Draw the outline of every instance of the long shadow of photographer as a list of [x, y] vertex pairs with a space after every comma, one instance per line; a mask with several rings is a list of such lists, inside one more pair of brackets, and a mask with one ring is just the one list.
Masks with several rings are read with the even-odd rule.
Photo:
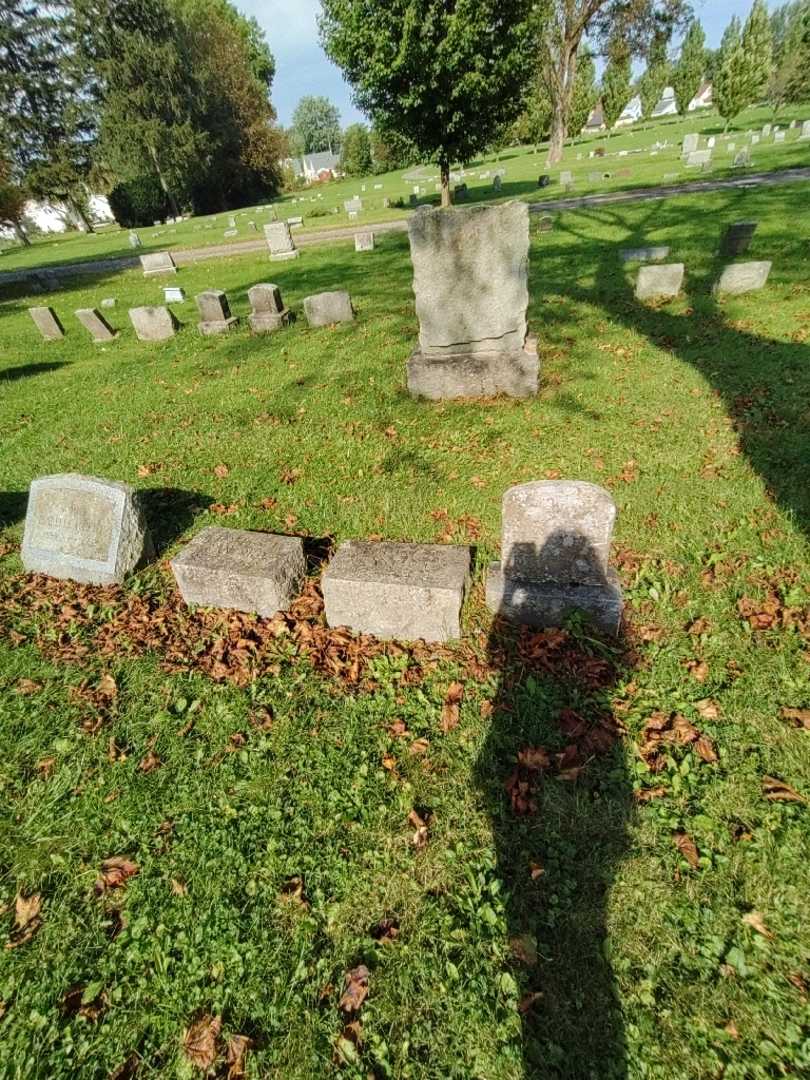
[[[510, 940], [521, 999], [525, 1077], [554, 1080], [623, 1080], [627, 1075], [624, 1029], [608, 955], [607, 896], [627, 846], [627, 831], [633, 803], [632, 788], [619, 741], [623, 729], [613, 716], [611, 697], [629, 677], [633, 659], [622, 633], [617, 637], [591, 630], [589, 621], [563, 601], [546, 603], [546, 623], [566, 624], [568, 629], [528, 627], [514, 621], [520, 614], [541, 623], [522, 583], [513, 576], [521, 560], [519, 554], [506, 566], [502, 602], [488, 642], [490, 663], [502, 673], [488, 736], [476, 765], [476, 781], [485, 798], [491, 816], [500, 877], [505, 886]], [[571, 537], [588, 557], [593, 552], [584, 536]], [[614, 583], [602, 582], [601, 598], [613, 596]]]

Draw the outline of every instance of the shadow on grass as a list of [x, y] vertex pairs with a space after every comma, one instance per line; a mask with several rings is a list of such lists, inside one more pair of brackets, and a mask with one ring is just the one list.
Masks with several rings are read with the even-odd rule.
[[[510, 942], [521, 1002], [524, 1076], [546, 1080], [623, 1080], [627, 1075], [626, 1040], [609, 959], [605, 901], [626, 849], [633, 800], [631, 779], [626, 771], [611, 708], [611, 691], [631, 673], [631, 654], [623, 639], [604, 639], [586, 629], [582, 618], [568, 630], [519, 628], [497, 617], [488, 643], [489, 659], [501, 674], [488, 735], [476, 766], [476, 779], [491, 816], [500, 879], [504, 884]], [[514, 600], [505, 594], [502, 611]]]
[[200, 493], [171, 488], [156, 488], [139, 491], [139, 496], [149, 527], [156, 558], [162, 556], [173, 543], [188, 530], [199, 515], [210, 507], [214, 501], [211, 497]]
[[0, 383], [14, 381], [50, 372], [66, 366], [66, 362], [61, 361], [57, 362], [47, 362], [26, 364], [0, 370]]
[[0, 527], [12, 525], [23, 519], [26, 511], [28, 496], [28, 492], [6, 492], [0, 491]]

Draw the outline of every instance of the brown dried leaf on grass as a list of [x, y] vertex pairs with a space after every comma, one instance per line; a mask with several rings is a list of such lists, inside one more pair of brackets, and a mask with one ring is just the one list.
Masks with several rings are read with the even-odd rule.
[[806, 730], [810, 730], [810, 708], [798, 708], [782, 707], [780, 711], [781, 717], [797, 727]]
[[345, 977], [344, 991], [339, 1003], [339, 1007], [344, 1014], [353, 1014], [358, 1012], [362, 1006], [369, 992], [369, 971], [367, 967], [361, 964], [348, 972]]
[[218, 1040], [221, 1029], [221, 1016], [203, 1015], [184, 1032], [182, 1043], [186, 1058], [196, 1067], [207, 1073], [212, 1068], [218, 1057]]
[[43, 688], [42, 684], [26, 678], [22, 678], [17, 683], [15, 687], [16, 693], [22, 696], [27, 696], [32, 695], [38, 692]]
[[97, 894], [102, 894], [109, 890], [124, 886], [129, 878], [136, 876], [139, 872], [139, 866], [124, 856], [116, 856], [103, 861], [100, 874], [95, 883], [95, 890]]
[[26, 897], [22, 893], [18, 893], [15, 898], [15, 922], [9, 939], [6, 943], [6, 949], [11, 949], [24, 944], [29, 941], [40, 927], [42, 923], [41, 913], [42, 905], [40, 894], [33, 894]]
[[698, 850], [693, 840], [684, 832], [680, 831], [673, 834], [673, 841], [681, 854], [693, 870], [699, 868], [699, 855]]
[[807, 803], [806, 798], [800, 794], [792, 787], [780, 779], [770, 776], [764, 776], [762, 779], [762, 792], [764, 796], [768, 801], [779, 802], [786, 802]]
[[445, 734], [457, 727], [459, 720], [460, 705], [464, 692], [464, 685], [455, 681], [450, 684], [444, 700], [441, 715], [441, 729]]
[[774, 935], [765, 924], [764, 917], [761, 912], [751, 910], [742, 916], [742, 922], [767, 939], [772, 940]]
[[427, 846], [428, 840], [428, 826], [430, 819], [429, 817], [424, 818], [414, 809], [408, 814], [408, 822], [414, 827], [415, 831], [412, 837], [412, 843], [418, 850], [422, 850]]
[[236, 1034], [229, 1039], [226, 1052], [227, 1076], [226, 1080], [243, 1080], [245, 1073], [245, 1057], [248, 1051], [253, 1045], [253, 1040], [244, 1035]]

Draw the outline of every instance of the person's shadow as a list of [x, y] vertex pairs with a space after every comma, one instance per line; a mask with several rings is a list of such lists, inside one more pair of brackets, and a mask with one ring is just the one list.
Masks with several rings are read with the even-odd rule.
[[[623, 632], [605, 634], [605, 618], [600, 632], [586, 616], [551, 598], [539, 603], [530, 586], [514, 576], [526, 566], [525, 552], [518, 552], [504, 569], [505, 586], [489, 640], [489, 660], [501, 673], [487, 737], [476, 765], [476, 780], [491, 815], [500, 878], [505, 889], [513, 976], [518, 983], [522, 1021], [524, 1075], [533, 1080], [623, 1080], [627, 1075], [626, 1050], [621, 1012], [614, 989], [606, 914], [607, 895], [627, 845], [627, 827], [633, 804], [632, 785], [619, 741], [623, 730], [612, 714], [612, 693], [629, 678], [632, 664]], [[615, 613], [615, 581], [606, 578], [591, 589]], [[566, 534], [587, 562], [598, 562], [585, 536]], [[519, 625], [515, 620], [522, 617], [535, 625]]]

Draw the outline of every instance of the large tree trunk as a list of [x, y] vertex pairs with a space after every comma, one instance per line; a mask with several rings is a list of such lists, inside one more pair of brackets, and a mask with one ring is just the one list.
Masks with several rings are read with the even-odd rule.
[[450, 177], [450, 165], [448, 160], [442, 159], [439, 163], [440, 167], [441, 183], [441, 207], [446, 208], [451, 206]]
[[27, 247], [31, 246], [31, 242], [26, 233], [18, 222], [13, 222], [12, 224], [15, 235], [22, 245]]
[[553, 165], [561, 162], [567, 133], [567, 128], [576, 73], [578, 40], [574, 42], [567, 42], [561, 54], [556, 68], [551, 77], [552, 115], [547, 165]]
[[150, 145], [149, 150], [160, 185], [168, 201], [172, 214], [175, 218], [179, 216], [179, 209], [176, 201], [167, 183], [160, 166], [157, 152], [154, 146]]
[[95, 229], [91, 221], [85, 213], [79, 200], [75, 200], [69, 197], [68, 203], [76, 216], [84, 227], [84, 231], [88, 233], [94, 233]]

